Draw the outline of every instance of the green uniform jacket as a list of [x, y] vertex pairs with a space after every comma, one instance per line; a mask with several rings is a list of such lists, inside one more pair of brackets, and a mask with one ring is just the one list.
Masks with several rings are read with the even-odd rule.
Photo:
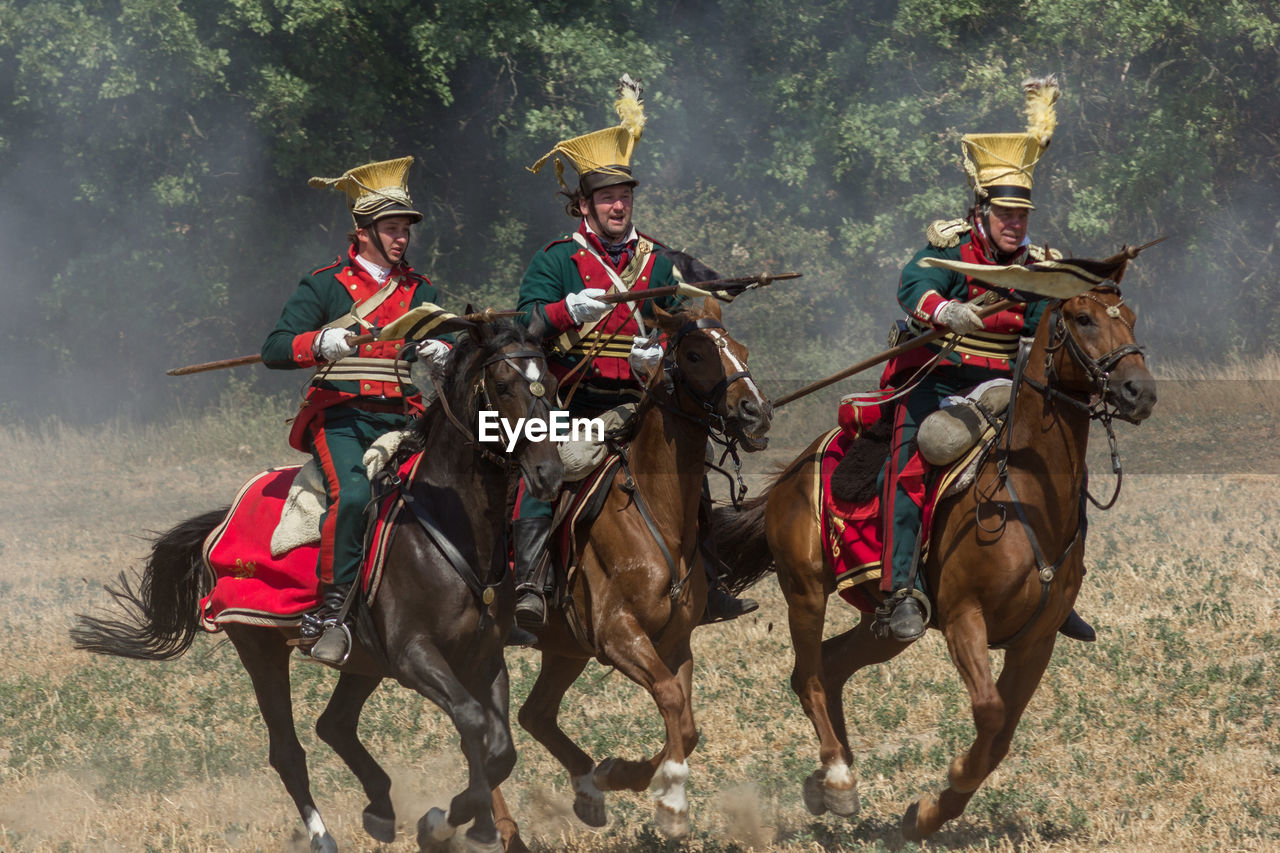
[[[958, 299], [967, 302], [989, 292], [983, 283], [957, 272], [934, 267], [926, 268], [919, 265], [919, 259], [930, 257], [990, 265], [992, 262], [979, 253], [972, 240], [969, 227], [963, 220], [932, 223], [928, 232], [930, 243], [917, 252], [903, 270], [897, 294], [898, 302], [907, 313], [911, 324], [917, 332], [926, 332], [938, 327], [933, 320], [934, 314], [944, 301]], [[946, 363], [993, 370], [1006, 373], [1010, 371], [1010, 360], [1015, 356], [1019, 337], [1034, 334], [1047, 301], [1034, 296], [1032, 301], [1016, 305], [985, 318], [984, 330], [962, 337], [952, 352], [946, 356]], [[885, 369], [885, 382], [901, 371], [918, 367], [939, 351], [945, 341], [941, 340], [909, 352], [891, 362]], [[1026, 252], [1021, 263], [1030, 264], [1043, 258], [1042, 250]]]
[[[609, 290], [613, 282], [604, 266], [607, 260], [582, 248], [569, 234], [550, 243], [533, 257], [521, 282], [517, 306], [531, 320], [536, 313], [547, 323], [547, 338], [552, 342], [570, 329], [581, 329], [572, 319], [565, 305], [564, 298], [592, 286]], [[584, 357], [584, 352], [603, 339], [613, 339], [573, 381], [583, 381], [586, 386], [575, 394], [575, 402], [594, 387], [599, 404], [617, 403], [608, 399], [627, 389], [638, 393], [640, 386], [632, 376], [627, 359], [633, 337], [642, 331], [633, 314], [635, 303], [621, 303], [593, 327], [590, 335], [581, 343], [566, 350], [552, 346], [551, 369], [561, 379]], [[678, 284], [671, 260], [653, 251], [631, 287], [633, 291]], [[675, 310], [683, 299], [675, 294], [641, 303], [639, 314], [650, 321], [645, 330], [652, 328], [653, 301], [666, 310]], [[656, 249], [665, 247], [641, 234], [642, 239], [652, 240]], [[580, 225], [579, 232], [585, 234], [585, 225]]]
[[[309, 450], [307, 429], [315, 415], [331, 406], [364, 401], [375, 407], [403, 406], [407, 411], [421, 411], [419, 392], [404, 378], [404, 383], [370, 379], [354, 381], [330, 381], [325, 378], [325, 366], [312, 351], [315, 339], [324, 326], [350, 312], [354, 306], [376, 294], [380, 287], [356, 260], [353, 246], [346, 255], [304, 277], [284, 307], [276, 326], [263, 344], [261, 354], [265, 366], [278, 369], [317, 368], [290, 434], [290, 445], [304, 451]], [[391, 277], [400, 281], [396, 288], [364, 321], [375, 326], [382, 326], [402, 316], [413, 307], [436, 301], [436, 289], [427, 278], [412, 271], [411, 267], [402, 265], [392, 268]], [[376, 341], [361, 345], [356, 355], [365, 358], [394, 361], [403, 341]], [[358, 333], [364, 331], [353, 323], [345, 328]]]

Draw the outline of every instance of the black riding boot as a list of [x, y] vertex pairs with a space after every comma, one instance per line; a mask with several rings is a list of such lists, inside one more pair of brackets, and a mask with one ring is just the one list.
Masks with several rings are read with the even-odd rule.
[[1058, 630], [1063, 636], [1083, 642], [1094, 642], [1096, 638], [1096, 633], [1092, 626], [1088, 623], [1073, 609]]
[[757, 601], [751, 598], [736, 598], [722, 586], [710, 563], [704, 561], [706, 569], [708, 589], [705, 610], [699, 624], [705, 625], [734, 619], [757, 610], [759, 606]]
[[351, 651], [350, 630], [339, 620], [352, 586], [350, 583], [340, 584], [330, 584], [322, 583], [320, 592], [321, 606], [304, 617], [301, 627], [302, 637], [319, 636], [310, 651], [311, 658], [320, 662], [338, 667], [345, 662]]
[[534, 573], [546, 550], [553, 519], [544, 517], [533, 517], [515, 520], [513, 525], [514, 574], [517, 585], [517, 599], [515, 609], [515, 619], [519, 628], [535, 632], [545, 626], [546, 609], [542, 585], [534, 581]]
[[915, 593], [911, 590], [901, 589], [888, 598], [881, 607], [877, 609], [878, 628], [877, 635], [882, 637], [889, 636], [901, 643], [913, 642], [926, 632], [929, 617], [927, 605], [922, 596]]

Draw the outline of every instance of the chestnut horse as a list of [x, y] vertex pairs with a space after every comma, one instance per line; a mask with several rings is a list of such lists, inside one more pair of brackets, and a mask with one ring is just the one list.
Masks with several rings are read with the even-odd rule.
[[[1106, 282], [1090, 291], [1051, 305], [1039, 325], [1011, 405], [1011, 420], [970, 487], [941, 502], [933, 518], [932, 543], [922, 569], [935, 604], [932, 626], [940, 630], [970, 697], [977, 736], [967, 751], [951, 761], [945, 790], [919, 798], [904, 814], [901, 832], [910, 841], [922, 840], [962, 813], [975, 791], [1007, 754], [1016, 727], [1049, 662], [1059, 627], [1072, 608], [1083, 577], [1084, 501], [1087, 495], [1085, 457], [1091, 419], [1102, 420], [1115, 447], [1110, 421], [1113, 416], [1137, 423], [1150, 415], [1156, 398], [1154, 381], [1133, 336], [1135, 316], [1113, 284]], [[716, 512], [716, 537], [720, 552], [733, 571], [733, 588], [741, 590], [774, 567], [786, 601], [795, 659], [790, 683], [819, 738], [820, 767], [804, 783], [804, 802], [811, 812], [853, 816], [859, 807], [841, 691], [851, 675], [866, 666], [891, 660], [909, 645], [873, 634], [874, 615], [864, 614], [856, 627], [823, 641], [826, 601], [836, 587], [833, 572], [825, 557], [815, 488], [820, 438], [780, 474], [768, 491], [736, 512], [727, 509]], [[1006, 649], [999, 681], [992, 678], [987, 649]], [[882, 597], [873, 580], [864, 589], [874, 597]]]
[[[401, 493], [424, 508], [429, 520], [415, 524], [414, 513], [404, 512], [391, 541], [377, 598], [368, 609], [356, 604], [355, 646], [316, 725], [316, 734], [334, 749], [361, 782], [369, 801], [362, 818], [366, 832], [383, 843], [395, 839], [395, 820], [388, 777], [357, 737], [362, 706], [383, 678], [392, 678], [432, 700], [449, 715], [459, 733], [469, 772], [468, 787], [452, 799], [447, 815], [434, 807], [418, 823], [418, 844], [425, 849], [445, 849], [455, 828], [474, 820], [466, 835], [469, 851], [501, 851], [491, 803], [506, 811], [492, 790], [509, 775], [516, 757], [509, 721], [508, 675], [502, 650], [513, 621], [515, 595], [505, 548], [505, 501], [512, 463], [479, 444], [475, 433], [481, 408], [494, 409], [509, 422], [525, 416], [547, 417], [555, 386], [540, 346], [522, 327], [504, 321], [475, 327], [454, 348], [441, 401], [430, 406], [406, 441], [424, 450], [416, 475]], [[199, 627], [198, 601], [209, 590], [201, 555], [203, 540], [228, 512], [225, 508], [186, 521], [156, 539], [138, 594], [125, 579], [109, 592], [127, 610], [123, 621], [83, 616], [71, 635], [77, 647], [95, 652], [149, 660], [173, 659], [188, 650]], [[297, 630], [230, 623], [223, 626], [250, 677], [269, 735], [269, 756], [305, 822], [313, 853], [338, 850], [311, 796], [304, 750], [295, 733], [288, 667]], [[542, 497], [552, 498], [559, 489], [563, 468], [553, 442], [523, 443], [513, 455], [529, 487]]]
[[[655, 783], [659, 831], [677, 838], [688, 832], [687, 758], [699, 740], [693, 717], [691, 633], [705, 609], [706, 579], [697, 534], [708, 438], [758, 449], [765, 445], [772, 408], [747, 369], [747, 349], [731, 337], [721, 323], [720, 303], [708, 297], [701, 311], [687, 309], [670, 315], [656, 308], [657, 321], [667, 336], [666, 354], [637, 407], [634, 435], [621, 449], [622, 460], [602, 509], [587, 529], [578, 529], [572, 558], [577, 570], [571, 575], [563, 607], [553, 607], [535, 646], [542, 654], [539, 674], [517, 719], [568, 770], [575, 792], [574, 811], [587, 825], [606, 824], [605, 790], [644, 790]], [[563, 696], [593, 657], [641, 685], [654, 699], [665, 726], [665, 744], [654, 756], [643, 760], [608, 758], [598, 764], [559, 727], [557, 718]]]

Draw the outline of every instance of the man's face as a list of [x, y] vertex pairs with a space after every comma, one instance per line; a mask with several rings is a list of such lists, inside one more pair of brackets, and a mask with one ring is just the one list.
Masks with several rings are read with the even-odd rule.
[[606, 187], [595, 191], [589, 199], [583, 199], [580, 203], [580, 210], [593, 230], [615, 244], [630, 232], [633, 200], [633, 187], [624, 184]]
[[1030, 209], [1021, 207], [1009, 207], [992, 203], [988, 217], [987, 228], [989, 236], [997, 250], [1009, 255], [1019, 249], [1025, 239]]
[[[367, 260], [380, 266], [385, 265], [389, 259], [393, 266], [402, 260], [409, 242], [413, 220], [405, 215], [383, 218], [370, 227], [357, 229], [357, 238], [359, 245], [359, 255]], [[378, 250], [376, 241], [380, 241], [385, 256]]]

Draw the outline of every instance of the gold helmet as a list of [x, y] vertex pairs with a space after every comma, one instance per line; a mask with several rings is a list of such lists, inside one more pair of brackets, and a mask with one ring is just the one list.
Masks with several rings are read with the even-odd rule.
[[559, 142], [529, 169], [536, 174], [551, 157], [556, 156], [555, 169], [559, 185], [567, 187], [563, 178], [564, 165], [559, 154], [568, 159], [578, 173], [581, 193], [586, 196], [603, 187], [624, 184], [635, 186], [637, 182], [631, 173], [631, 160], [636, 142], [641, 136], [645, 122], [641, 84], [625, 73], [617, 86], [618, 97], [614, 105], [620, 120], [620, 125]]
[[1061, 94], [1056, 79], [1053, 75], [1043, 78], [1030, 78], [1023, 82], [1027, 128], [1026, 133], [968, 134], [961, 138], [964, 170], [978, 202], [1034, 209], [1031, 199], [1034, 169], [1050, 143], [1057, 121], [1054, 105]]
[[409, 217], [415, 223], [422, 220], [422, 214], [415, 209], [407, 188], [407, 173], [414, 159], [410, 156], [365, 164], [349, 170], [337, 178], [311, 177], [308, 184], [316, 189], [329, 187], [341, 190], [347, 194], [348, 207], [357, 228], [366, 227], [381, 219], [397, 216]]

